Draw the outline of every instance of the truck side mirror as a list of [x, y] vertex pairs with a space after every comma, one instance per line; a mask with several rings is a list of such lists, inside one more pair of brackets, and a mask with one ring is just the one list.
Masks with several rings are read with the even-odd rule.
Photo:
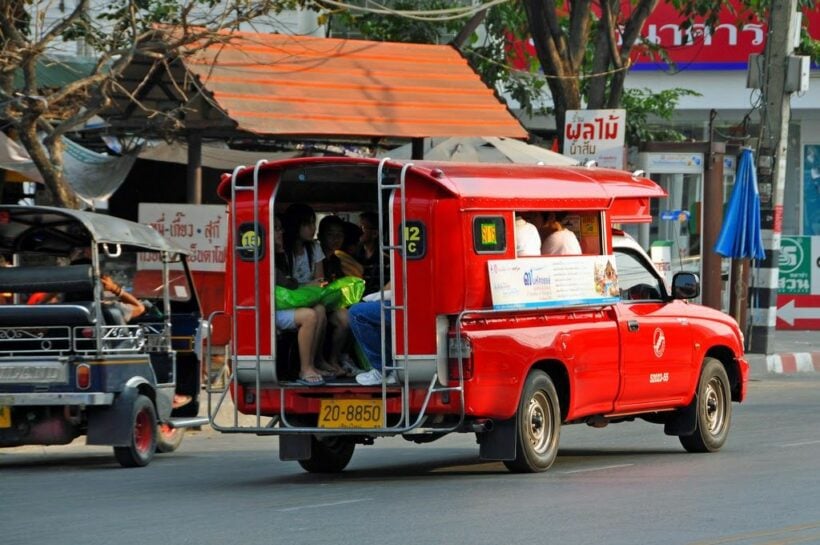
[[674, 275], [672, 285], [672, 294], [674, 299], [689, 299], [696, 298], [700, 293], [700, 285], [698, 275], [690, 272], [679, 272]]

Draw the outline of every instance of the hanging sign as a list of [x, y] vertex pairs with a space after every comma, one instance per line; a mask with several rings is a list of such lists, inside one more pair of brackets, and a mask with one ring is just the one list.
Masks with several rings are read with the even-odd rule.
[[626, 113], [624, 109], [610, 109], [606, 110], [567, 110], [564, 131], [564, 145], [563, 154], [579, 160], [582, 164], [593, 159], [598, 167], [624, 169], [624, 143], [626, 127], [625, 123]]

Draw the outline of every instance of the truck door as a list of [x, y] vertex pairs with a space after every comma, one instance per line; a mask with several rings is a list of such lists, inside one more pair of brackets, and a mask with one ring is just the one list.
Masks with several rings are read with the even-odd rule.
[[621, 301], [616, 305], [621, 339], [621, 389], [614, 408], [619, 412], [678, 404], [685, 399], [691, 386], [693, 347], [689, 323], [677, 309], [682, 303], [678, 301], [666, 301], [663, 285], [651, 265], [637, 253], [626, 250], [615, 250], [621, 296]]

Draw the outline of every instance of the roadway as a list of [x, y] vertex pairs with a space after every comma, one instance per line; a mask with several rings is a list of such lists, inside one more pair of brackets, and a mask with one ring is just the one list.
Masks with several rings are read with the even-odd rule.
[[665, 436], [660, 426], [639, 422], [610, 425], [602, 430], [573, 425], [562, 430], [560, 454], [550, 472], [533, 475], [510, 475], [500, 463], [482, 463], [472, 435], [451, 436], [423, 446], [396, 439], [378, 440], [374, 446], [358, 447], [349, 468], [341, 474], [329, 476], [305, 474], [297, 464], [278, 461], [276, 438], [220, 434], [208, 429], [188, 435], [177, 453], [157, 456], [147, 468], [120, 469], [108, 448], [88, 447], [79, 442], [65, 446], [0, 449], [0, 542], [4, 545], [73, 544], [94, 545], [239, 543], [243, 545], [352, 544], [591, 544], [740, 545], [820, 543], [820, 374], [806, 376], [770, 375], [751, 382], [748, 402], [734, 407], [733, 425], [727, 444], [719, 454], [686, 454], [675, 438]]

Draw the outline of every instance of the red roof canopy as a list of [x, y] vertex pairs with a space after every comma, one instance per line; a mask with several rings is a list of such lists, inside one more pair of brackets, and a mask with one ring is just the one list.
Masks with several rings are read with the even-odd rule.
[[526, 131], [493, 91], [485, 85], [453, 46], [363, 41], [235, 32], [226, 43], [217, 43], [183, 58], [185, 69], [196, 76], [215, 106], [238, 124], [237, 129], [265, 135], [329, 135], [413, 137], [448, 136], [501, 136], [526, 138]]

